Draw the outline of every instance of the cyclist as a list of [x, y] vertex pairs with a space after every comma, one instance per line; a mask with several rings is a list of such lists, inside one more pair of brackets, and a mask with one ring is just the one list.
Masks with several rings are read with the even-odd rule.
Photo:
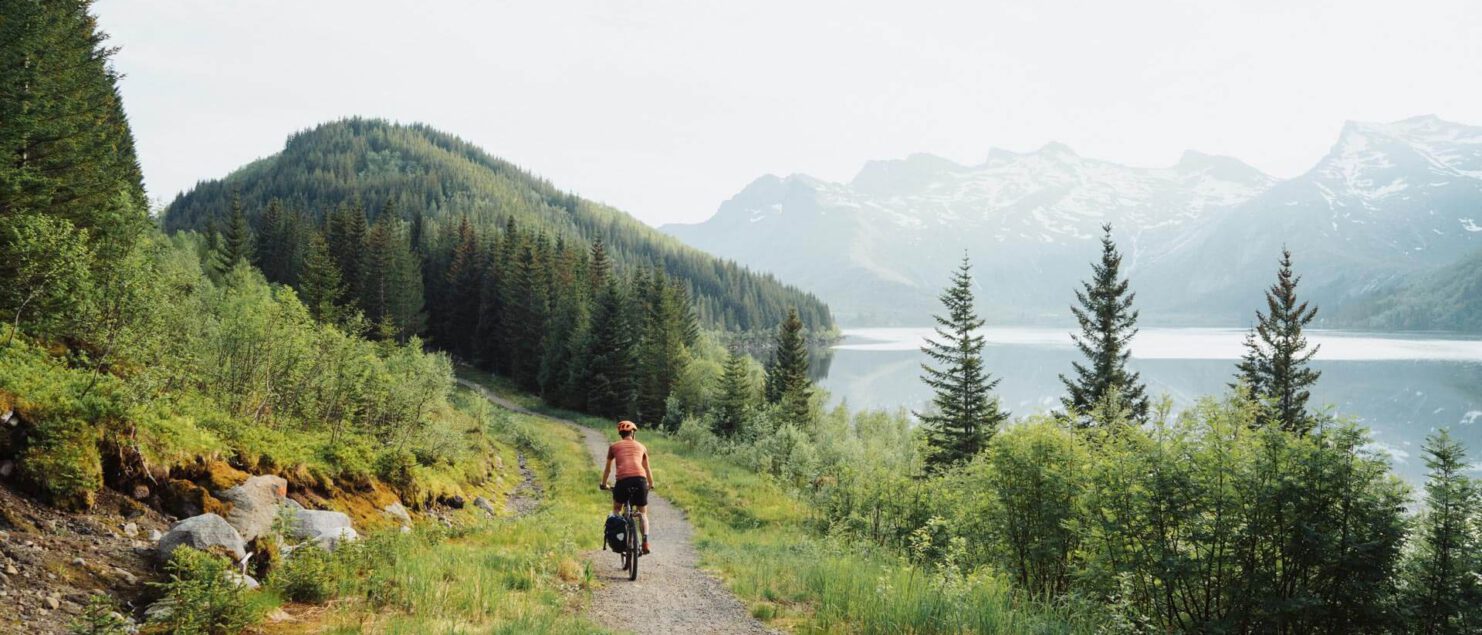
[[616, 464], [616, 481], [613, 487], [613, 516], [620, 514], [625, 503], [631, 502], [638, 512], [642, 537], [642, 554], [649, 554], [649, 524], [647, 516], [648, 492], [654, 486], [646, 447], [635, 439], [637, 425], [629, 420], [619, 421], [617, 428], [621, 440], [610, 445], [600, 483], [601, 488], [606, 489], [609, 476]]

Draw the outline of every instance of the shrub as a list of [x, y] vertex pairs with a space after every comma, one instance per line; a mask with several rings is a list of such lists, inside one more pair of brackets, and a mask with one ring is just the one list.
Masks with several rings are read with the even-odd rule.
[[276, 592], [285, 599], [293, 601], [311, 603], [320, 603], [330, 598], [333, 594], [336, 583], [335, 575], [332, 565], [331, 554], [315, 545], [306, 545], [293, 551], [283, 564], [272, 572], [267, 581], [268, 588]]
[[69, 631], [72, 635], [124, 635], [133, 632], [131, 621], [122, 615], [115, 600], [105, 594], [94, 594], [90, 596], [82, 615], [70, 624]]
[[260, 611], [253, 601], [248, 590], [230, 575], [230, 564], [224, 559], [187, 547], [175, 549], [166, 568], [168, 581], [154, 584], [164, 591], [163, 601], [171, 608], [151, 621], [176, 635], [222, 635], [239, 633], [257, 621]]
[[30, 445], [23, 456], [21, 464], [29, 478], [39, 486], [49, 500], [59, 507], [73, 510], [90, 508], [102, 483], [101, 456], [98, 447], [100, 433], [98, 428], [84, 420], [72, 416], [44, 417], [33, 432]]

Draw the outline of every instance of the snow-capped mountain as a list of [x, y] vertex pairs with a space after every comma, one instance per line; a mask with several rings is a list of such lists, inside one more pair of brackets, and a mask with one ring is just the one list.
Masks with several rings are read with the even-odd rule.
[[1235, 159], [1188, 152], [1173, 167], [1139, 168], [1082, 157], [1058, 143], [1025, 154], [994, 149], [983, 163], [967, 166], [923, 153], [899, 160], [869, 162], [849, 183], [833, 183], [801, 175], [757, 178], [702, 224], [665, 226], [664, 230], [697, 247], [777, 275], [821, 295], [844, 321], [855, 323], [918, 323], [936, 308], [936, 295], [964, 251], [974, 259], [985, 311], [992, 320], [1024, 322], [1064, 319], [1076, 283], [1087, 275], [1102, 223], [1111, 223], [1148, 319], [1237, 322], [1254, 307], [1283, 243], [1293, 247], [1308, 284], [1328, 302], [1379, 289], [1410, 273], [1451, 263], [1482, 246], [1482, 129], [1420, 117], [1387, 124], [1348, 123], [1330, 153], [1306, 174], [1282, 182]]

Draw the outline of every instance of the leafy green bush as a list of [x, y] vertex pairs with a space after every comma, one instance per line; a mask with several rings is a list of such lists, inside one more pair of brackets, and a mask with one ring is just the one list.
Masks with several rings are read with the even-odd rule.
[[182, 547], [175, 550], [166, 566], [168, 581], [154, 584], [164, 592], [163, 600], [169, 608], [150, 622], [178, 635], [223, 635], [239, 633], [259, 620], [263, 609], [248, 590], [230, 576], [230, 563], [225, 559], [187, 547]]
[[331, 554], [315, 545], [309, 544], [294, 550], [280, 566], [274, 569], [267, 579], [267, 587], [281, 595], [285, 599], [293, 601], [311, 603], [321, 603], [332, 596], [337, 586]]

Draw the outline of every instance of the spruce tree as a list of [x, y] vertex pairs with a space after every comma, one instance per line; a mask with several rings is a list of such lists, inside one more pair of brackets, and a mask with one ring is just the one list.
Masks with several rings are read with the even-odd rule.
[[584, 358], [585, 379], [583, 383], [587, 392], [587, 411], [599, 416], [613, 419], [634, 417], [636, 358], [634, 348], [633, 327], [628, 318], [628, 301], [615, 276], [607, 275], [605, 285], [595, 298]]
[[314, 232], [310, 238], [303, 271], [298, 288], [300, 297], [312, 316], [321, 322], [334, 323], [341, 318], [340, 302], [346, 292], [340, 277], [338, 266], [330, 254], [327, 242], [320, 232]]
[[1406, 568], [1406, 602], [1411, 621], [1407, 632], [1429, 634], [1475, 633], [1482, 629], [1482, 544], [1478, 537], [1476, 524], [1479, 520], [1479, 492], [1475, 482], [1464, 473], [1471, 467], [1467, 464], [1464, 446], [1450, 436], [1449, 431], [1443, 429], [1427, 437], [1424, 448], [1425, 462], [1429, 470], [1425, 486], [1427, 508], [1418, 518], [1414, 549]]
[[990, 391], [999, 383], [985, 369], [982, 355], [985, 339], [978, 331], [985, 322], [975, 312], [970, 261], [964, 257], [950, 284], [940, 297], [947, 314], [934, 316], [937, 323], [936, 337], [920, 350], [942, 367], [923, 364], [923, 380], [934, 392], [931, 411], [916, 414], [927, 430], [932, 449], [930, 460], [936, 466], [948, 466], [969, 460], [980, 452], [1007, 417]]
[[793, 308], [778, 329], [772, 360], [768, 369], [766, 386], [768, 402], [778, 407], [781, 420], [798, 425], [805, 425], [810, 417], [809, 403], [812, 393], [812, 384], [809, 374], [809, 355], [803, 332], [803, 326], [797, 311]]
[[[1073, 362], [1074, 378], [1059, 376], [1068, 393], [1062, 400], [1063, 408], [1077, 416], [1081, 425], [1093, 424], [1087, 414], [1099, 409], [1109, 409], [1126, 413], [1132, 421], [1146, 421], [1149, 405], [1140, 375], [1127, 369], [1131, 340], [1136, 334], [1137, 311], [1132, 308], [1135, 294], [1129, 291], [1129, 281], [1121, 276], [1121, 257], [1111, 236], [1110, 224], [1103, 226], [1101, 261], [1092, 264], [1092, 279], [1084, 282], [1076, 294], [1078, 305], [1071, 309], [1082, 331], [1072, 337], [1087, 363]], [[1118, 403], [1106, 403], [1114, 398]]]
[[219, 239], [211, 257], [211, 267], [218, 276], [223, 275], [239, 264], [249, 262], [254, 252], [251, 230], [239, 198], [235, 197], [232, 200], [231, 211], [226, 229]]
[[1262, 401], [1264, 411], [1261, 423], [1273, 423], [1289, 431], [1306, 432], [1314, 425], [1306, 408], [1311, 386], [1320, 378], [1320, 372], [1309, 367], [1308, 363], [1318, 351], [1319, 346], [1309, 346], [1302, 330], [1316, 317], [1317, 308], [1298, 300], [1296, 289], [1301, 277], [1293, 274], [1291, 252], [1283, 248], [1276, 281], [1266, 292], [1267, 311], [1256, 311], [1257, 323], [1245, 340], [1246, 352], [1237, 366], [1239, 379], [1255, 398]]
[[456, 235], [456, 241], [446, 275], [446, 316], [444, 324], [443, 345], [456, 355], [468, 358], [474, 357], [475, 343], [474, 335], [480, 328], [481, 289], [486, 269], [476, 232], [465, 216], [460, 221]]
[[739, 432], [747, 414], [751, 408], [754, 400], [754, 389], [751, 382], [750, 370], [747, 356], [734, 347], [730, 352], [724, 367], [714, 423], [714, 432], [720, 436], [728, 438], [733, 437]]
[[252, 261], [270, 282], [284, 284], [292, 282], [287, 261], [291, 250], [285, 234], [286, 216], [278, 199], [274, 198], [270, 200], [256, 220], [254, 250]]

